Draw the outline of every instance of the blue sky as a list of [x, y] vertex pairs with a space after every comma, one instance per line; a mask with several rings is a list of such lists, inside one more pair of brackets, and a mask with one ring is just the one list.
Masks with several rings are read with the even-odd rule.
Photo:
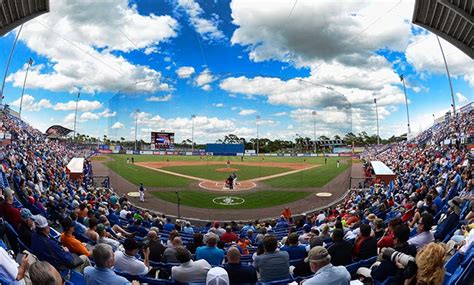
[[[140, 138], [150, 140], [149, 131], [176, 131], [177, 140], [191, 138], [191, 115], [195, 115], [195, 137], [197, 142], [212, 142], [228, 133], [234, 133], [247, 138], [256, 136], [256, 116], [260, 116], [259, 127], [261, 136], [292, 139], [297, 135], [313, 137], [313, 124], [315, 118], [317, 135], [331, 136], [351, 131], [374, 133], [376, 129], [373, 97], [378, 99], [381, 137], [406, 133], [405, 101], [398, 74], [403, 73], [406, 79], [412, 130], [416, 132], [432, 124], [432, 114], [439, 116], [450, 108], [451, 98], [443, 63], [435, 36], [411, 24], [414, 1], [341, 2], [289, 1], [204, 1], [187, 0], [165, 1], [51, 1], [51, 12], [25, 24], [12, 60], [5, 90], [5, 101], [17, 110], [28, 58], [32, 58], [34, 63], [28, 76], [23, 107], [23, 118], [42, 131], [54, 123], [72, 128], [77, 87], [81, 89], [77, 131], [93, 136], [134, 139], [134, 118], [138, 117]], [[474, 62], [448, 43], [441, 40], [451, 71], [457, 107], [473, 101]], [[5, 70], [5, 62], [18, 29], [0, 39], [0, 70]], [[352, 118], [348, 108], [350, 103], [352, 107]]]

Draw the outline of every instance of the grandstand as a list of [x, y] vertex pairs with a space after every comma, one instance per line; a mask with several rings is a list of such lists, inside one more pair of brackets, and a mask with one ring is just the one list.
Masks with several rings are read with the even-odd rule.
[[[207, 41], [214, 46], [229, 39], [218, 28], [224, 17], [214, 13], [210, 21], [198, 1], [176, 1], [181, 7], [172, 10], [177, 14], [187, 13], [203, 60], [201, 73], [191, 67], [174, 71], [178, 77], [168, 80], [166, 71], [178, 64], [159, 44], [163, 41], [170, 45], [170, 38], [161, 34], [149, 44], [130, 33], [120, 18], [116, 27], [126, 40], [95, 38], [94, 23], [85, 9], [73, 17], [65, 6], [59, 11], [79, 22], [87, 21], [92, 31], [71, 25], [75, 29], [91, 34], [90, 43], [75, 43], [49, 26], [50, 22], [37, 22], [50, 33], [62, 39], [60, 52], [39, 55], [58, 63], [61, 52], [75, 65], [74, 52], [65, 48], [70, 45], [117, 73], [128, 86], [114, 91], [109, 110], [98, 101], [80, 101], [80, 87], [75, 101], [37, 100], [24, 92], [30, 62], [26, 67], [21, 100], [12, 100], [11, 107], [22, 106], [24, 95], [29, 113], [21, 116], [8, 105], [0, 105], [0, 284], [111, 284], [208, 284], [212, 285], [233, 284], [281, 285], [286, 284], [405, 284], [474, 285], [474, 114], [473, 103], [459, 92], [456, 97], [464, 106], [451, 112], [441, 112], [416, 135], [411, 134], [406, 92], [408, 133], [386, 143], [379, 143], [378, 105], [375, 97], [365, 101], [375, 102], [375, 112], [358, 97], [347, 98], [331, 86], [337, 82], [352, 93], [375, 94], [378, 84], [385, 93], [397, 88], [392, 80], [373, 80], [370, 73], [354, 68], [356, 72], [326, 86], [316, 83], [304, 84], [299, 69], [289, 71], [299, 76], [287, 81], [275, 76], [269, 81], [253, 82], [264, 77], [259, 75], [244, 82], [244, 76], [221, 81], [218, 87], [230, 94], [244, 92], [247, 107], [262, 104], [260, 92], [275, 92], [269, 102], [278, 104], [300, 92], [306, 96], [291, 109], [279, 109], [264, 119], [256, 110], [228, 106], [247, 126], [256, 126], [256, 139], [243, 138], [254, 129], [235, 127], [235, 119], [222, 120], [202, 115], [187, 115], [187, 111], [195, 112], [194, 104], [210, 105], [216, 110], [230, 104], [207, 102], [203, 99], [186, 102], [185, 108], [176, 101], [163, 107], [172, 97], [184, 99], [174, 92], [178, 79], [203, 93], [211, 91], [218, 75], [211, 73], [203, 46]], [[473, 0], [416, 0], [412, 22], [438, 34], [473, 58], [472, 23]], [[50, 9], [49, 0], [0, 0], [0, 35], [4, 35]], [[292, 60], [299, 65], [310, 57], [311, 46], [297, 58], [277, 44], [287, 41], [284, 33], [276, 35], [279, 39], [250, 45], [254, 34], [245, 35], [252, 27], [239, 34], [246, 40], [244, 49], [256, 63], [275, 50], [285, 62], [275, 74], [294, 68], [285, 65]], [[131, 1], [121, 1], [114, 7], [145, 31], [145, 25], [158, 19], [170, 26], [169, 35], [181, 29], [171, 16], [158, 15], [142, 18], [143, 7]], [[355, 67], [344, 63], [358, 61], [372, 53], [385, 53], [380, 50], [357, 54], [350, 51], [339, 58], [328, 54], [337, 46], [324, 46], [325, 54], [316, 56], [318, 67], [326, 68], [330, 62], [337, 63], [339, 71]], [[70, 112], [64, 120], [64, 126], [55, 123], [43, 133], [28, 122], [28, 115], [45, 109]], [[305, 133], [285, 133], [295, 127], [290, 124], [272, 144], [281, 147], [275, 151], [264, 152], [272, 140], [262, 137], [261, 127], [277, 128], [276, 118], [294, 117]], [[136, 54], [138, 49], [147, 55], [165, 56], [166, 68], [160, 73], [144, 65], [132, 65], [124, 54]], [[48, 79], [45, 68], [70, 79], [60, 72], [67, 67], [49, 62], [32, 67], [32, 73], [52, 85], [53, 90], [73, 88]], [[239, 138], [235, 133], [195, 149], [195, 125], [201, 123], [201, 137], [226, 132], [230, 129], [244, 133]], [[147, 97], [145, 103], [160, 111], [160, 116], [135, 109], [140, 87], [169, 94]], [[356, 46], [364, 43], [357, 40], [371, 32], [371, 27], [386, 16], [395, 22], [389, 13], [399, 6], [401, 0], [356, 33], [348, 42]], [[116, 87], [106, 75], [91, 69], [86, 73], [94, 73], [94, 82], [85, 88], [95, 96], [103, 79], [108, 89]], [[295, 18], [289, 18], [300, 9], [297, 0], [278, 22], [278, 31], [288, 28]], [[76, 134], [76, 124], [88, 121], [103, 139]], [[368, 60], [367, 65], [399, 64], [379, 57]], [[17, 87], [17, 76], [11, 75], [3, 95]], [[326, 105], [326, 109], [310, 110], [313, 97], [325, 97], [317, 105]], [[21, 52], [41, 41], [39, 37], [20, 46]], [[343, 23], [348, 16], [321, 9]], [[97, 128], [99, 119], [108, 119], [110, 130]], [[174, 148], [175, 136], [183, 136], [183, 149]], [[358, 119], [359, 137], [352, 133], [353, 116]], [[356, 19], [360, 16], [340, 4], [339, 9]], [[455, 80], [473, 80], [469, 69], [463, 79], [458, 70]], [[386, 116], [395, 105], [383, 105], [380, 113]], [[369, 136], [364, 129], [370, 130], [377, 120], [377, 135]], [[236, 11], [232, 9], [233, 26], [241, 25]], [[128, 141], [119, 135], [131, 131], [135, 139]], [[150, 144], [139, 137], [139, 131], [152, 137]], [[234, 49], [239, 45], [237, 32], [231, 40]], [[355, 73], [360, 73], [369, 80], [357, 82]], [[254, 204], [243, 204], [244, 197], [254, 197]], [[74, 114], [74, 132], [67, 127], [71, 119]], [[179, 112], [175, 120], [162, 114]], [[96, 11], [101, 25], [105, 25], [101, 11]], [[355, 138], [362, 140], [355, 155]], [[171, 126], [181, 126], [181, 133], [175, 132]], [[57, 119], [43, 120], [42, 124], [51, 124]], [[266, 36], [276, 33], [263, 27]], [[321, 72], [308, 68], [312, 76]], [[289, 29], [292, 41], [299, 41]], [[134, 122], [125, 126], [123, 118]], [[52, 36], [48, 43], [54, 51]], [[49, 14], [60, 17], [57, 10]], [[256, 119], [243, 119], [254, 114]], [[411, 45], [423, 44], [423, 39]], [[99, 59], [105, 54], [108, 61]]]

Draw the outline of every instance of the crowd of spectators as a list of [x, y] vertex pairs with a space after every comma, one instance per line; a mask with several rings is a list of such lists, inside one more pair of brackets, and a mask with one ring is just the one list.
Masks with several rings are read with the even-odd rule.
[[[0, 247], [0, 277], [21, 284], [40, 279], [54, 280], [49, 283], [42, 281], [34, 284], [60, 284], [54, 282], [80, 275], [87, 284], [130, 284], [134, 279], [150, 283], [154, 280], [168, 280], [185, 283], [202, 283], [219, 280], [229, 283], [250, 283], [280, 280], [284, 283], [302, 279], [305, 284], [348, 284], [351, 279], [382, 282], [388, 278], [392, 284], [413, 283], [439, 284], [454, 273], [446, 271], [444, 263], [449, 255], [472, 259], [474, 232], [474, 209], [472, 181], [472, 163], [468, 158], [468, 150], [461, 140], [472, 135], [471, 118], [468, 114], [462, 114], [445, 124], [437, 124], [413, 140], [392, 145], [368, 153], [368, 159], [382, 160], [398, 175], [390, 185], [374, 182], [369, 176], [361, 189], [350, 190], [345, 198], [336, 205], [302, 217], [293, 217], [290, 208], [285, 208], [277, 219], [268, 221], [214, 223], [201, 227], [193, 226], [187, 221], [171, 219], [165, 215], [134, 207], [124, 196], [118, 197], [110, 187], [95, 187], [90, 179], [93, 171], [90, 161], [86, 160], [83, 181], [70, 181], [66, 172], [66, 164], [72, 157], [89, 155], [85, 151], [64, 143], [48, 140], [36, 130], [16, 118], [4, 114], [2, 130], [12, 134], [11, 142], [0, 149], [2, 194], [0, 204], [0, 216], [5, 222], [0, 232], [11, 249], [18, 253], [19, 265], [8, 252]], [[368, 162], [365, 167], [368, 177], [372, 171]], [[402, 254], [394, 258], [388, 248]]]

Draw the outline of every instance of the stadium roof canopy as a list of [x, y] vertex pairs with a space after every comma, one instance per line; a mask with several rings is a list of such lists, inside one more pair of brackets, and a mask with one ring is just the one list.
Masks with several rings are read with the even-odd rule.
[[49, 12], [49, 0], [0, 0], [0, 36], [4, 35], [15, 28], [36, 17], [44, 13]]
[[468, 55], [472, 59], [474, 59], [474, 31], [473, 27], [474, 15], [474, 4], [473, 0], [416, 0], [412, 22], [428, 30], [441, 37], [455, 46]]
[[59, 125], [53, 125], [46, 130], [46, 135], [50, 138], [59, 138], [67, 136], [72, 130], [69, 129]]

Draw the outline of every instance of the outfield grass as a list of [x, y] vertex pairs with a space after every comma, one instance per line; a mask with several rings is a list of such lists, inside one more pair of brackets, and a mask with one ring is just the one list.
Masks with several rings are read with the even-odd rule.
[[273, 187], [284, 188], [302, 188], [317, 187], [321, 187], [325, 185], [332, 180], [341, 173], [345, 171], [350, 165], [350, 164], [341, 163], [339, 168], [337, 168], [337, 164], [334, 162], [328, 162], [328, 164], [317, 167], [312, 169], [306, 170], [292, 174], [274, 178], [263, 181], [266, 184]]
[[[200, 165], [198, 166], [178, 166], [164, 167], [163, 169], [174, 172], [187, 175], [203, 178], [216, 181], [222, 181], [226, 179], [231, 173], [225, 172], [219, 172], [215, 169], [222, 168], [226, 167], [223, 165]], [[236, 173], [239, 181], [240, 181], [266, 176], [290, 171], [291, 169], [279, 167], [268, 167], [266, 166], [262, 167], [258, 166], [238, 165], [234, 165], [231, 167], [239, 169]]]
[[[303, 199], [304, 198], [311, 194], [311, 192], [276, 191], [263, 191], [241, 194], [234, 194], [230, 192], [220, 193], [215, 194], [201, 191], [180, 191], [181, 205], [200, 208], [215, 209], [251, 209], [264, 208], [283, 204]], [[226, 206], [213, 203], [212, 199], [223, 196], [229, 196], [243, 198], [245, 202], [239, 205]], [[165, 192], [155, 191], [151, 193], [158, 198], [173, 203], [177, 203], [176, 192]]]
[[126, 158], [120, 159], [116, 159], [116, 157], [111, 157], [116, 160], [105, 162], [104, 164], [119, 175], [123, 177], [130, 182], [138, 186], [140, 183], [144, 183], [145, 187], [186, 187], [193, 181], [185, 178], [167, 174], [159, 172], [149, 169], [135, 165], [126, 163]]

